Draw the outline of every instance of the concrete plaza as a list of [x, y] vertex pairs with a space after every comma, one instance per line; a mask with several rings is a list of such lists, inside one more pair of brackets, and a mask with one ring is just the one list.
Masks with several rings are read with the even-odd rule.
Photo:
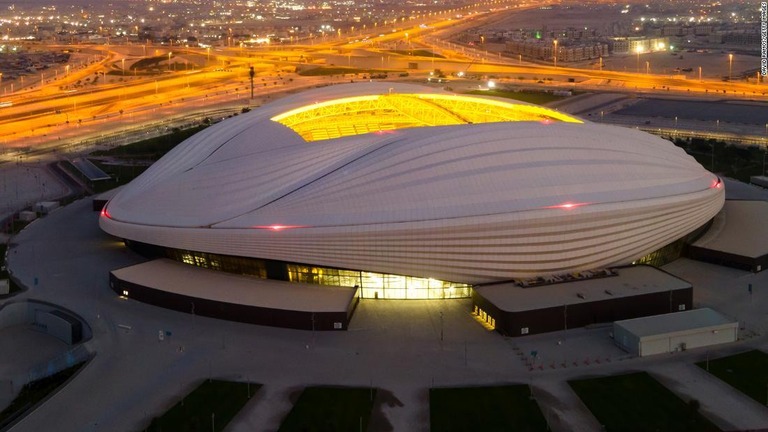
[[[12, 300], [28, 298], [57, 303], [81, 315], [91, 325], [94, 336], [85, 346], [97, 355], [77, 377], [52, 398], [10, 430], [15, 432], [48, 430], [69, 431], [124, 431], [141, 429], [202, 380], [211, 376], [264, 383], [255, 400], [248, 404], [227, 430], [236, 431], [275, 431], [291, 407], [289, 395], [304, 386], [315, 384], [373, 386], [392, 391], [393, 399], [381, 409], [391, 429], [401, 431], [429, 430], [429, 387], [502, 383], [529, 383], [554, 431], [594, 431], [601, 427], [566, 384], [567, 379], [642, 370], [647, 370], [684, 399], [699, 399], [704, 414], [724, 430], [768, 429], [768, 409], [701, 371], [693, 362], [755, 348], [768, 350], [768, 272], [755, 274], [682, 259], [664, 269], [694, 284], [696, 307], [709, 306], [743, 323], [742, 340], [710, 350], [696, 350], [644, 358], [631, 358], [612, 343], [607, 326], [519, 338], [505, 338], [484, 328], [471, 316], [469, 299], [434, 301], [362, 300], [347, 332], [316, 332], [273, 328], [228, 322], [175, 312], [117, 297], [108, 287], [108, 271], [143, 261], [116, 240], [99, 231], [96, 212], [90, 212], [90, 200], [81, 200], [38, 220], [12, 239], [8, 266], [29, 289]], [[172, 333], [160, 341], [159, 331]], [[754, 284], [752, 296], [747, 291], [747, 283]]]

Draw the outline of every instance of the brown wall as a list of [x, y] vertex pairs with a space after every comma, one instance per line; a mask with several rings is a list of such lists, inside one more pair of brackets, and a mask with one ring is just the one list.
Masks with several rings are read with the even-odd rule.
[[768, 265], [768, 254], [757, 258], [753, 258], [694, 246], [689, 246], [687, 253], [688, 257], [697, 260], [734, 268], [755, 272], [757, 271], [757, 265], [761, 266], [761, 271], [766, 269]]
[[[346, 330], [359, 299], [356, 295], [346, 310], [337, 312], [310, 312], [276, 309], [230, 303], [187, 296], [138, 285], [118, 279], [114, 274], [110, 272], [110, 288], [121, 296], [124, 289], [129, 292], [128, 297], [135, 300], [173, 310], [208, 317], [253, 324], [307, 330]], [[336, 322], [341, 323], [341, 329], [333, 328]]]
[[522, 336], [521, 328], [528, 327], [528, 335], [559, 331], [574, 328], [584, 327], [592, 324], [609, 323], [614, 321], [673, 312], [677, 312], [679, 304], [685, 304], [685, 310], [690, 310], [692, 306], [693, 287], [683, 289], [596, 301], [576, 303], [567, 305], [531, 310], [510, 312], [501, 310], [489, 301], [473, 291], [473, 303], [484, 310], [496, 319], [496, 330], [505, 335], [512, 336]]

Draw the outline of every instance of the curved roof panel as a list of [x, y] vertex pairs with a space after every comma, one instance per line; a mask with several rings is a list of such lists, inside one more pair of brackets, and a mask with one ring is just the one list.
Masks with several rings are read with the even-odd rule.
[[[542, 107], [436, 93], [417, 86], [343, 85], [302, 93], [215, 125], [188, 139], [110, 200], [101, 226], [113, 234], [143, 242], [193, 250], [431, 277], [467, 282], [517, 273], [527, 275], [553, 270], [586, 269], [633, 260], [684, 235], [706, 222], [722, 207], [723, 191], [718, 178], [668, 141], [636, 130], [583, 122]], [[331, 139], [309, 140], [321, 128], [330, 129], [338, 117], [355, 117], [361, 109], [395, 100], [394, 104], [416, 104], [394, 110], [402, 127], [393, 130], [357, 131]], [[495, 112], [488, 122], [466, 120], [483, 106]], [[522, 111], [524, 118], [498, 119]]]

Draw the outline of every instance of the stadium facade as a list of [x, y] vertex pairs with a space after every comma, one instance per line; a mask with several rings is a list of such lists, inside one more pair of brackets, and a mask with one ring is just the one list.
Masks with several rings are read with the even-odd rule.
[[591, 123], [547, 108], [514, 101], [471, 95], [458, 95], [423, 86], [387, 83], [367, 83], [326, 87], [293, 95], [210, 127], [183, 142], [112, 198], [101, 213], [100, 227], [145, 255], [168, 258], [204, 268], [286, 281], [359, 288], [361, 298], [469, 298], [472, 286], [574, 273], [629, 264], [680, 239], [707, 224], [723, 206], [724, 192], [720, 179], [668, 141], [637, 130]]

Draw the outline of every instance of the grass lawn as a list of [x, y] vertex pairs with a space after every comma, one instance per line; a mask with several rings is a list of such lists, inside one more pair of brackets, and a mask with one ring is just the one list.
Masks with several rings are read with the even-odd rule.
[[303, 70], [298, 72], [298, 75], [303, 76], [320, 76], [335, 75], [354, 74], [387, 73], [392, 71], [376, 69], [362, 69], [356, 68], [334, 67], [319, 67]]
[[136, 165], [108, 165], [93, 159], [92, 162], [103, 171], [111, 176], [113, 178], [106, 180], [101, 180], [93, 183], [93, 187], [94, 193], [98, 194], [117, 187], [127, 184], [148, 168], [148, 166]]
[[430, 57], [443, 59], [446, 57], [429, 50], [415, 49], [417, 50], [389, 50], [386, 52], [403, 55], [408, 55], [426, 57]]
[[181, 142], [204, 129], [208, 125], [202, 125], [182, 130], [176, 129], [168, 134], [135, 142], [127, 145], [116, 147], [112, 149], [92, 152], [89, 156], [113, 156], [123, 158], [133, 158], [153, 160], [157, 160]]
[[568, 383], [607, 431], [643, 432], [648, 431], [667, 432], [689, 431], [704, 432], [721, 430], [700, 414], [696, 403], [686, 403], [645, 372], [570, 381]]
[[159, 432], [164, 431], [186, 431], [190, 432], [199, 431], [222, 431], [262, 385], [258, 384], [215, 380], [206, 380], [160, 417], [154, 418], [149, 426], [145, 431]]
[[81, 368], [86, 363], [82, 362], [77, 364], [45, 378], [28, 383], [22, 388], [18, 395], [7, 408], [0, 412], [0, 430], [23, 415], [36, 404], [45, 398], [63, 384]]
[[530, 390], [528, 385], [509, 385], [505, 386], [452, 388], [430, 388], [430, 428], [432, 432], [481, 430], [486, 431], [547, 431], [547, 424], [535, 400], [530, 398]]
[[[122, 165], [114, 164], [106, 164], [96, 160], [90, 160], [113, 179], [95, 182], [92, 186], [94, 193], [100, 193], [128, 183], [149, 167], [143, 161], [156, 161], [181, 142], [204, 129], [208, 125], [202, 125], [197, 127], [181, 130], [176, 129], [169, 134], [144, 140], [107, 150], [92, 152], [89, 156], [109, 156], [116, 157], [122, 160], [138, 160], [143, 162], [137, 163], [128, 162]], [[76, 175], [82, 176], [75, 170]]]
[[315, 387], [307, 387], [300, 395], [293, 408], [282, 422], [279, 432], [359, 431], [361, 427], [364, 432], [367, 428], [376, 396], [377, 390], [369, 388]]
[[[739, 354], [708, 361], [708, 372], [712, 374], [761, 404], [768, 405], [768, 354], [757, 349]], [[703, 369], [707, 370], [707, 361], [695, 364]]]
[[[736, 179], [749, 184], [750, 176], [758, 175], [762, 173], [765, 152], [764, 148], [756, 146], [745, 146], [737, 144], [730, 144], [722, 141], [708, 140], [697, 138], [690, 139], [673, 139], [674, 144], [682, 148], [702, 165], [712, 172], [720, 173], [724, 176]], [[712, 157], [713, 147], [715, 158]]]
[[515, 91], [493, 90], [475, 90], [467, 93], [471, 94], [498, 97], [507, 98], [521, 101], [540, 105], [559, 100], [564, 99], [564, 96], [559, 96], [548, 93], [539, 92]]

